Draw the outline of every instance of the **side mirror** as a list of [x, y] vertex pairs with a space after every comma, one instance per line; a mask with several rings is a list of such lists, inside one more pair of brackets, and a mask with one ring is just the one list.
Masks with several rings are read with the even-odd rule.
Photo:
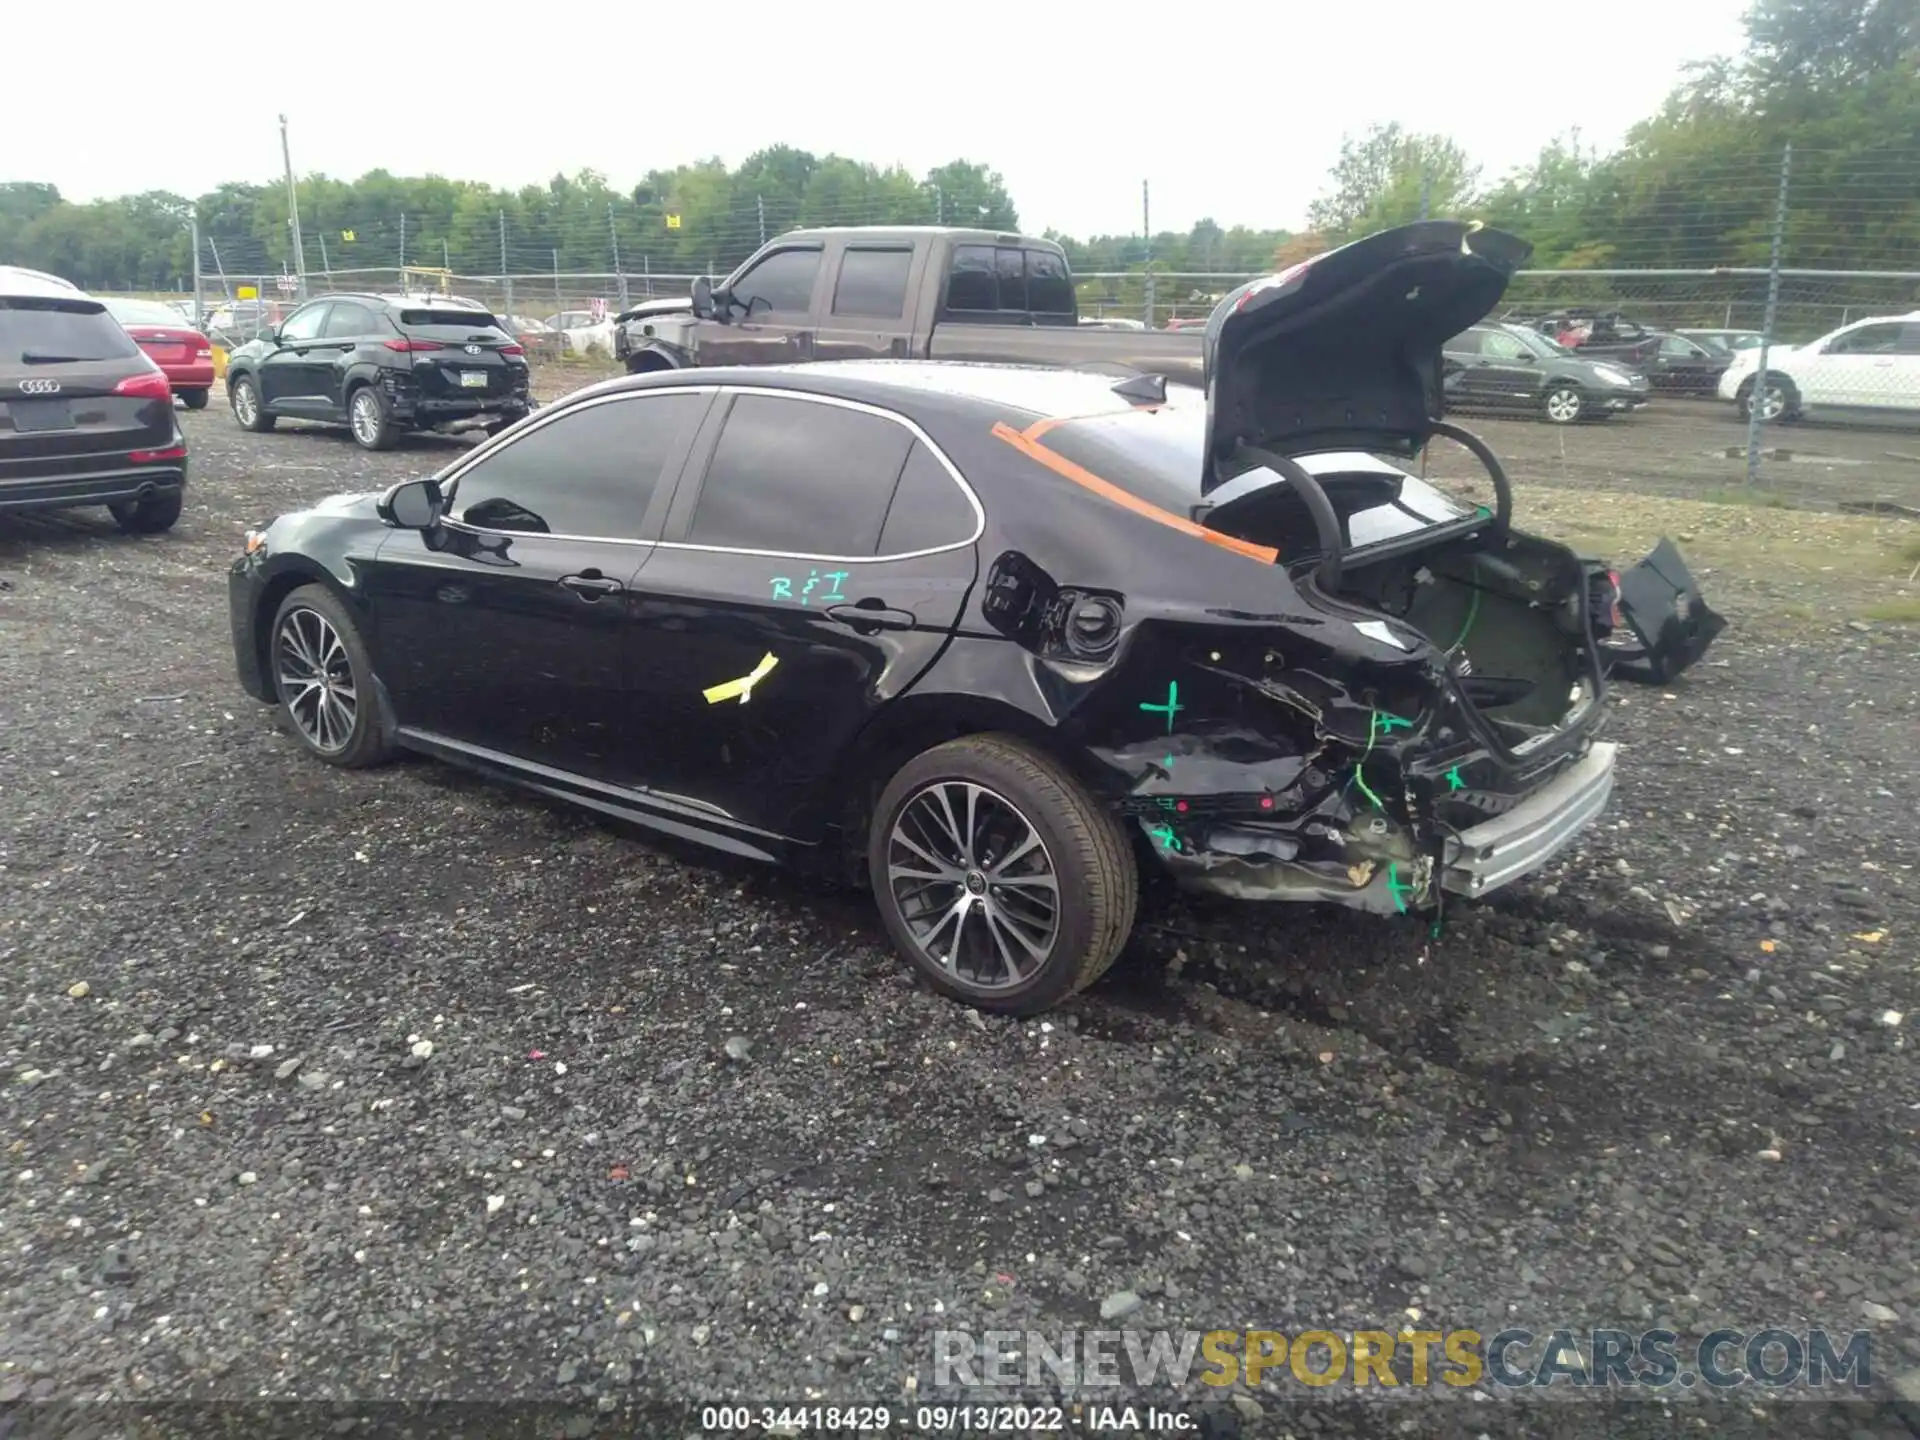
[[692, 286], [692, 311], [696, 318], [709, 319], [713, 317], [715, 310], [712, 281], [704, 276], [695, 279]]
[[443, 496], [437, 480], [428, 478], [400, 483], [389, 489], [376, 505], [377, 512], [386, 523], [396, 528], [427, 530], [437, 524], [442, 514]]
[[272, 345], [278, 348], [281, 344], [280, 328], [276, 325], [271, 325], [264, 328], [261, 335]]

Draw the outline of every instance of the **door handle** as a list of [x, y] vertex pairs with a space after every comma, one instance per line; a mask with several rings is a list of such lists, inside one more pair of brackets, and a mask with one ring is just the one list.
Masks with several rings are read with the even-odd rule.
[[901, 630], [913, 628], [917, 620], [912, 612], [889, 607], [882, 601], [862, 601], [851, 604], [840, 604], [828, 608], [825, 613], [830, 619], [864, 633], [882, 630]]
[[625, 587], [620, 581], [603, 576], [596, 569], [562, 577], [560, 584], [576, 593], [585, 601], [592, 602], [602, 597], [623, 591]]

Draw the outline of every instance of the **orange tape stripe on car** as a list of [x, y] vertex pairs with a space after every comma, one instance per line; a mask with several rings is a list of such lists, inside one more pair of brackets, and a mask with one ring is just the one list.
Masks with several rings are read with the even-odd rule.
[[1278, 549], [1258, 545], [1209, 529], [1140, 498], [1037, 442], [1033, 431], [1049, 428], [1049, 422], [1043, 420], [1027, 432], [1017, 431], [1003, 422], [996, 422], [991, 433], [1027, 457], [1100, 496], [1135, 513], [1238, 554], [1270, 564], [1278, 560]]

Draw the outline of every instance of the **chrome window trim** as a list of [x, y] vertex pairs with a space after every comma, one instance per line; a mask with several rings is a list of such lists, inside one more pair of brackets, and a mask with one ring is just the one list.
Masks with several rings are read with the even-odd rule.
[[[617, 392], [557, 410], [522, 429], [480, 446], [453, 465], [442, 482], [450, 501], [458, 498], [454, 488], [466, 471], [507, 447], [576, 411], [604, 404], [659, 395], [700, 394], [751, 395], [807, 401], [867, 413], [902, 426], [938, 460], [970, 504], [974, 517], [974, 529], [966, 539], [921, 550], [866, 556], [830, 555], [682, 542], [640, 540], [615, 537], [497, 530], [471, 525], [449, 512], [443, 522], [470, 533], [507, 536], [519, 540], [552, 540], [619, 544], [708, 553], [848, 564], [879, 563], [921, 558], [971, 547], [985, 534], [985, 510], [976, 492], [949, 457], [918, 424], [906, 416], [870, 403], [790, 389], [719, 383], [672, 385]], [[698, 482], [704, 490], [706, 477], [703, 471]]]

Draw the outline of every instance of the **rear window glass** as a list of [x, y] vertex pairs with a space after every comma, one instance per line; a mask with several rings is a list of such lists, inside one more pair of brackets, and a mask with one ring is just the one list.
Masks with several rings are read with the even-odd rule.
[[989, 312], [998, 309], [994, 251], [992, 246], [960, 246], [955, 249], [948, 289], [947, 308], [957, 311]]
[[56, 364], [132, 357], [141, 353], [122, 327], [95, 302], [79, 303], [37, 298], [19, 297], [0, 299], [0, 365]]
[[161, 303], [152, 301], [111, 299], [102, 302], [110, 315], [123, 324], [182, 327], [187, 322], [179, 312]]
[[1047, 314], [1072, 314], [1076, 308], [1075, 296], [1064, 257], [1051, 251], [1029, 250], [1027, 256], [1028, 302], [1032, 312]]
[[401, 312], [400, 321], [407, 326], [432, 326], [478, 328], [497, 327], [496, 318], [489, 313], [455, 309], [409, 309]]

